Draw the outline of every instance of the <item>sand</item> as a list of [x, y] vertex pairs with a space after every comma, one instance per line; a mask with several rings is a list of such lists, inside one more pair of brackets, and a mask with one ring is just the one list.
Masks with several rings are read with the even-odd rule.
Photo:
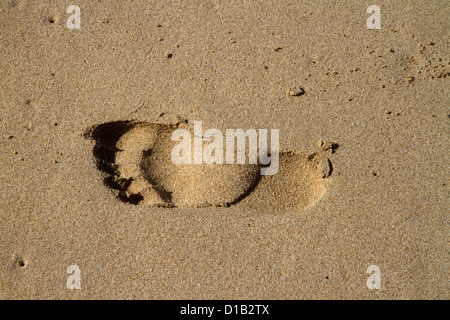
[[[448, 82], [449, 68], [448, 37], [450, 8], [444, 1], [376, 2], [381, 9], [381, 29], [369, 30], [366, 25], [368, 1], [248, 1], [82, 1], [44, 1], [6, 0], [0, 2], [0, 235], [0, 299], [449, 299], [448, 260], [449, 109]], [[279, 129], [280, 169], [275, 175], [260, 176], [261, 164], [225, 165], [174, 165], [168, 157], [175, 144], [168, 138], [179, 125], [188, 128], [196, 121], [202, 121], [204, 129]], [[81, 29], [68, 30], [66, 8], [76, 3], [81, 9]], [[67, 289], [68, 266], [80, 268], [81, 289]], [[369, 289], [367, 268], [372, 265], [379, 266], [381, 289]]]

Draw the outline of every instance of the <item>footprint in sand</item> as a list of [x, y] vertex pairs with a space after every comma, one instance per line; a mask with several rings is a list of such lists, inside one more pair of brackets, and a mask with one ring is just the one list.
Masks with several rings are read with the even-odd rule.
[[329, 177], [333, 171], [329, 156], [337, 148], [337, 144], [322, 142], [318, 152], [308, 155], [292, 152], [284, 152], [279, 154], [279, 171], [273, 176], [260, 176], [261, 164], [173, 164], [171, 157], [172, 148], [178, 143], [171, 140], [172, 132], [182, 126], [188, 127], [185, 123], [169, 124], [129, 121], [117, 121], [98, 125], [86, 130], [85, 137], [95, 142], [93, 152], [97, 168], [101, 171], [106, 185], [124, 202], [155, 207], [182, 207], [186, 208], [209, 207], [225, 207], [232, 206], [270, 210], [302, 210], [316, 203], [325, 193]]

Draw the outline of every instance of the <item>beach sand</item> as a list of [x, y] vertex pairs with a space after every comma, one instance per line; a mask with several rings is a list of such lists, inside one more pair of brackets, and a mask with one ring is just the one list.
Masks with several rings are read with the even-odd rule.
[[[449, 299], [448, 211], [449, 205], [449, 46], [448, 39], [450, 7], [443, 1], [376, 1], [381, 10], [381, 29], [367, 29], [367, 10], [373, 1], [230, 1], [60, 1], [1, 0], [0, 13], [0, 299]], [[259, 176], [259, 165], [175, 165], [169, 161], [170, 135], [180, 125], [190, 129], [194, 121], [202, 121], [203, 129], [279, 129], [280, 171], [272, 176]], [[81, 29], [70, 30], [66, 24], [69, 5], [78, 5], [81, 11]], [[67, 289], [70, 265], [79, 267], [82, 289]], [[381, 289], [368, 289], [369, 266], [379, 267]]]

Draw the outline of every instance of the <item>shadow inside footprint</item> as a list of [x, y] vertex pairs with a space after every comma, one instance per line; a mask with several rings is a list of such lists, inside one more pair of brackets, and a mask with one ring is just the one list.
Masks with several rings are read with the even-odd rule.
[[112, 190], [120, 200], [128, 203], [158, 207], [183, 207], [187, 208], [206, 207], [222, 207], [235, 206], [246, 208], [267, 209], [271, 211], [306, 208], [317, 202], [325, 192], [327, 183], [326, 178], [332, 174], [332, 167], [326, 150], [307, 156], [299, 153], [287, 152], [279, 153], [279, 172], [271, 176], [260, 176], [261, 164], [215, 164], [175, 164], [171, 158], [171, 151], [177, 143], [171, 140], [172, 132], [184, 124], [165, 124], [131, 121], [117, 121], [98, 125], [86, 130], [85, 137], [95, 141], [93, 152], [97, 167], [102, 173], [105, 184]]

